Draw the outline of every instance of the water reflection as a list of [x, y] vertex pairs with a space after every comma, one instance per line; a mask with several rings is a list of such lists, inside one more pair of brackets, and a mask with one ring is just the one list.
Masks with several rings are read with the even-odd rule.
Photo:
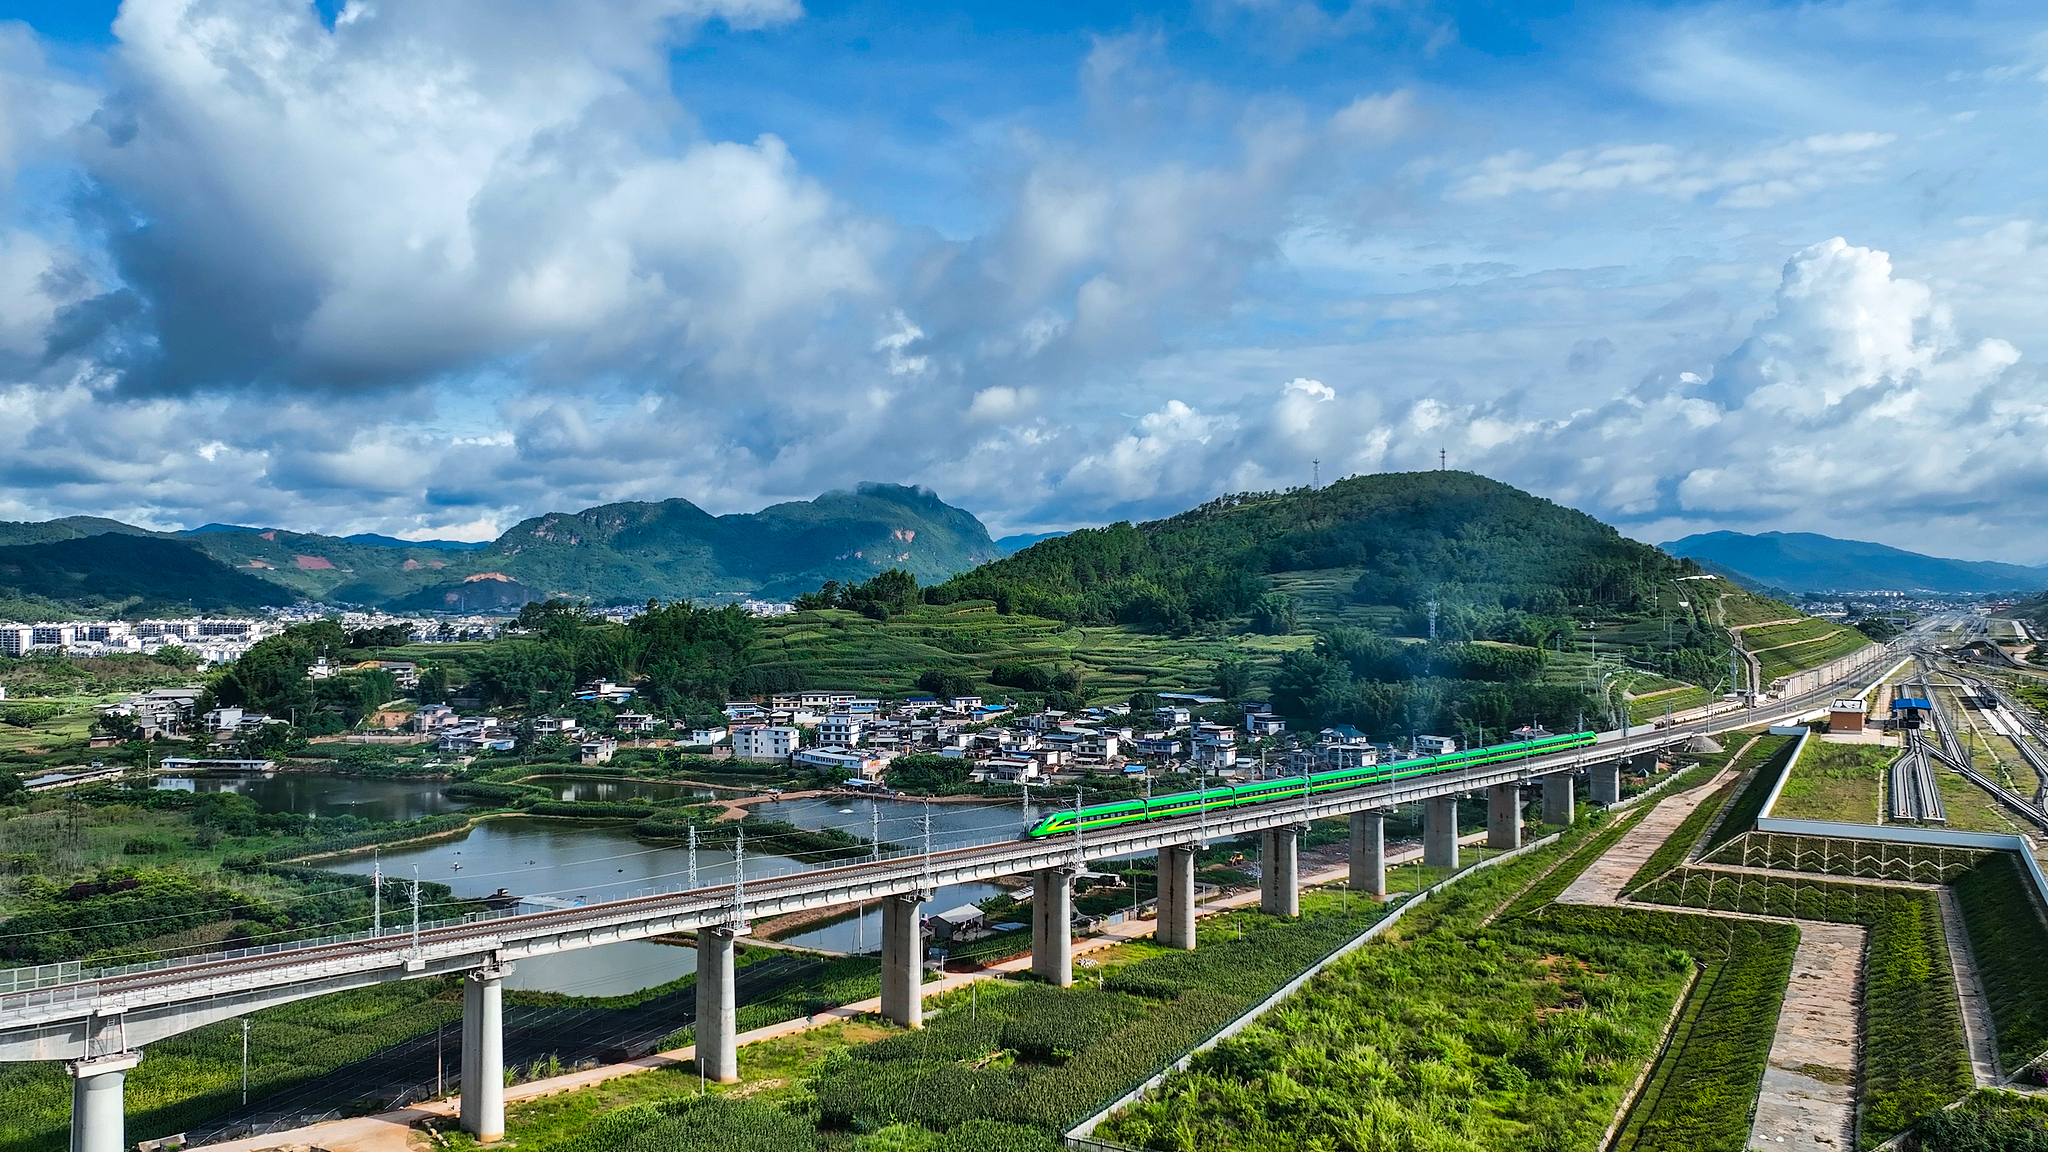
[[527, 779], [524, 783], [550, 788], [558, 800], [592, 802], [663, 801], [681, 798], [702, 799], [714, 797], [713, 790], [685, 784], [556, 776], [542, 776]]
[[463, 810], [466, 802], [443, 795], [444, 781], [371, 778], [323, 773], [281, 772], [266, 776], [159, 776], [155, 787], [162, 790], [238, 793], [250, 797], [263, 812], [289, 812], [315, 816], [356, 815], [372, 821], [399, 821]]

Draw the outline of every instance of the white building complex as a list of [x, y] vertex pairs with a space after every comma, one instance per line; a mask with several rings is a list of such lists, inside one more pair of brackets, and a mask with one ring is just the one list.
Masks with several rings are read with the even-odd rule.
[[255, 618], [202, 618], [179, 620], [112, 620], [56, 623], [0, 623], [0, 655], [20, 656], [43, 652], [82, 656], [102, 656], [126, 653], [153, 653], [167, 646], [183, 647], [199, 654], [210, 663], [234, 661], [258, 641], [282, 630], [280, 623]]

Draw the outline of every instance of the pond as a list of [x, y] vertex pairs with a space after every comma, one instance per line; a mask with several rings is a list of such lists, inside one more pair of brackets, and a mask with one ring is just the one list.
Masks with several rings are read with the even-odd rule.
[[711, 789], [686, 784], [561, 776], [538, 776], [527, 779], [522, 783], [549, 788], [557, 800], [593, 802], [660, 801], [679, 799], [710, 799], [716, 794]]
[[374, 822], [407, 820], [463, 810], [467, 803], [443, 795], [447, 781], [376, 778], [316, 772], [283, 772], [260, 776], [158, 776], [155, 787], [163, 790], [234, 792], [250, 797], [263, 812], [288, 812], [327, 817], [355, 815]]
[[[624, 898], [643, 892], [686, 887], [690, 879], [687, 847], [638, 840], [627, 827], [512, 817], [488, 821], [462, 837], [334, 862], [335, 869], [367, 875], [380, 861], [386, 875], [406, 877], [417, 864], [421, 878], [449, 885], [459, 897], [477, 898], [504, 887], [521, 896], [577, 904]], [[809, 829], [838, 828], [865, 838], [879, 821], [883, 840], [907, 847], [922, 846], [926, 804], [867, 798], [817, 798], [765, 803], [754, 808], [761, 816]], [[1043, 814], [1016, 805], [976, 804], [931, 804], [932, 843], [935, 850], [1016, 837]], [[851, 909], [844, 919], [785, 937], [789, 942], [841, 952], [874, 951], [879, 947], [879, 907], [870, 904], [865, 910]], [[672, 973], [649, 981], [648, 987], [686, 972], [664, 953], [649, 953], [637, 959], [592, 961], [606, 969], [606, 977], [589, 976], [611, 990], [578, 994], [616, 994], [639, 973]], [[745, 866], [749, 880], [817, 867], [775, 852], [772, 838], [750, 840]], [[697, 883], [700, 887], [731, 883], [734, 857], [728, 849], [704, 847], [697, 852]], [[925, 911], [932, 913], [985, 899], [1002, 891], [990, 883], [943, 885]], [[585, 979], [569, 953], [528, 977], [556, 984]]]

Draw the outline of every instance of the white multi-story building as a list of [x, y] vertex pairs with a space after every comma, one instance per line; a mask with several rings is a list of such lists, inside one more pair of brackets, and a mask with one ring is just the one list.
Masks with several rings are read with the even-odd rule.
[[1420, 735], [1413, 738], [1413, 746], [1416, 753], [1421, 756], [1447, 755], [1458, 751], [1458, 742], [1455, 738], [1430, 735]]
[[864, 718], [846, 713], [835, 713], [825, 716], [818, 727], [819, 740], [822, 745], [852, 748], [860, 744], [867, 729], [867, 723]]
[[198, 619], [180, 620], [45, 622], [22, 624], [0, 624], [0, 654], [18, 656], [39, 650], [85, 656], [154, 652], [170, 644], [198, 650], [209, 662], [220, 663], [236, 659], [257, 641], [280, 630], [275, 622], [251, 619]]
[[742, 759], [770, 760], [787, 758], [796, 750], [800, 731], [792, 726], [736, 726], [731, 733], [734, 757]]

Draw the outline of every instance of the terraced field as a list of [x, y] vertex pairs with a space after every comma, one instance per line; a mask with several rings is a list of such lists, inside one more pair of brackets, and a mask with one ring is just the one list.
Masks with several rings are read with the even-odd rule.
[[1092, 700], [1119, 700], [1140, 689], [1202, 691], [1211, 687], [1215, 662], [1240, 656], [1260, 665], [1276, 664], [1282, 653], [1314, 642], [1306, 631], [1288, 636], [1175, 637], [1118, 626], [1081, 627], [1035, 617], [999, 615], [989, 602], [971, 601], [945, 606], [926, 606], [881, 622], [844, 610], [799, 613], [766, 622], [760, 646], [761, 659], [769, 665], [786, 664], [802, 671], [806, 682], [877, 693], [906, 691], [927, 668], [961, 672], [983, 681], [996, 663], [1042, 664], [1075, 669], [1082, 676], [1084, 693]]
[[1872, 642], [1859, 631], [1818, 619], [1806, 619], [1795, 623], [1748, 629], [1740, 634], [1745, 648], [1758, 657], [1765, 684], [1775, 678], [1818, 666], [1856, 651]]

